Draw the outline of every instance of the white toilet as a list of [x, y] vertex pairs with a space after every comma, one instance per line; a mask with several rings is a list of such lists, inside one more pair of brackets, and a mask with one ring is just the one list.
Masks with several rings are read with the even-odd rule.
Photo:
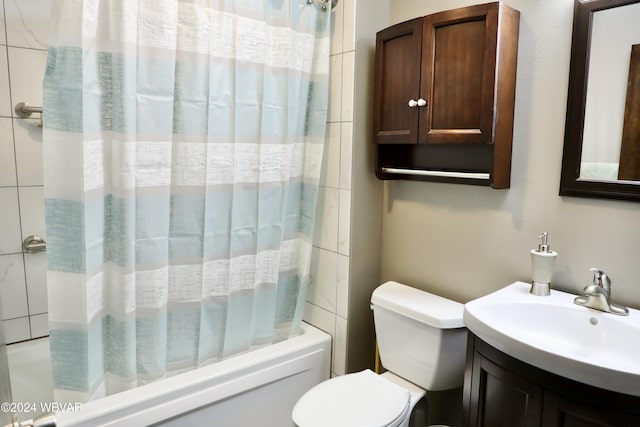
[[[438, 391], [460, 387], [463, 382], [467, 331], [463, 323], [463, 305], [453, 301], [394, 282], [387, 282], [374, 290], [371, 301], [381, 362], [387, 371], [379, 376], [370, 370], [334, 377], [312, 388], [303, 395], [293, 409], [292, 418], [295, 426], [302, 427], [407, 427], [417, 403], [425, 396], [426, 390]], [[425, 416], [416, 414], [413, 419], [422, 417], [419, 425], [425, 425]]]

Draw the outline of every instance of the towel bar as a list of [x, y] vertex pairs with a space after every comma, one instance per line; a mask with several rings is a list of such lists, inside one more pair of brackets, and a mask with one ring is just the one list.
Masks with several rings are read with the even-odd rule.
[[487, 180], [490, 178], [490, 173], [484, 173], [462, 172], [443, 171], [421, 170], [412, 169], [394, 168], [382, 167], [380, 171], [384, 173], [414, 175], [425, 176], [472, 179]]

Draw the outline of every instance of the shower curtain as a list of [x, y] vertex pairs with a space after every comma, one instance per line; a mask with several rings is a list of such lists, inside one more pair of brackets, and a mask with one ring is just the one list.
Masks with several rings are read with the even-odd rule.
[[61, 0], [54, 3], [44, 88], [43, 115], [50, 341], [56, 400], [80, 402], [124, 390], [295, 335], [299, 331], [310, 264], [311, 243], [327, 113], [330, 13], [300, 0]]

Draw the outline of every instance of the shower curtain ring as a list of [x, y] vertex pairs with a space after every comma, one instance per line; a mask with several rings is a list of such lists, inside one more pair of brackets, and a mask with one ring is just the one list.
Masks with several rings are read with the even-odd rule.
[[340, 0], [307, 0], [307, 5], [312, 4], [326, 12], [327, 8], [327, 5], [330, 1], [331, 5], [331, 9], [334, 10], [337, 5], [339, 1]]

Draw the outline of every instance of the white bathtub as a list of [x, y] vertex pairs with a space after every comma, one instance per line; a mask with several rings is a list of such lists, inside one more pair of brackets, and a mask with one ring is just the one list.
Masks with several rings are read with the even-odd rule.
[[[331, 350], [330, 336], [306, 323], [300, 336], [201, 368], [156, 382], [80, 405], [70, 405], [56, 414], [58, 427], [77, 426], [144, 426], [153, 424], [162, 426], [211, 425], [218, 427], [233, 427], [254, 425], [280, 427], [291, 425], [290, 414], [298, 398], [308, 389], [329, 377]], [[42, 407], [51, 406], [53, 399], [49, 361], [48, 338], [8, 346], [13, 398], [17, 405], [24, 404], [26, 411], [19, 414], [21, 420], [34, 418]]]

